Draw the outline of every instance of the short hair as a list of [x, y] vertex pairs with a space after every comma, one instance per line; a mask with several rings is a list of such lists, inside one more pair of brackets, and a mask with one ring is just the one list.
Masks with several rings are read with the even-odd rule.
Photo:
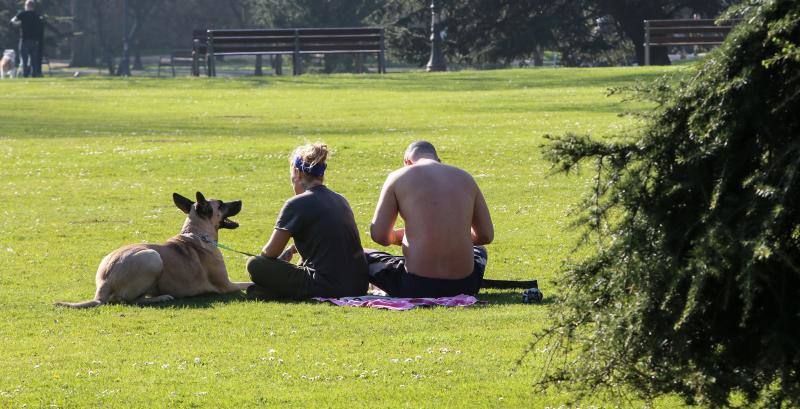
[[404, 159], [409, 160], [413, 160], [417, 159], [421, 157], [430, 157], [436, 161], [440, 161], [437, 153], [435, 147], [431, 143], [427, 141], [422, 140], [413, 142], [408, 146], [404, 154]]
[[28, 7], [35, 8], [36, 6], [36, 1], [34, 0], [26, 0], [25, 3], [25, 7], [28, 8]]

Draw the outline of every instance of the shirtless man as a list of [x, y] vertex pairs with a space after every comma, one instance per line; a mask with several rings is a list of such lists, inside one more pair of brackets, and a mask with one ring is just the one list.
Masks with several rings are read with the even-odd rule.
[[[476, 182], [467, 172], [452, 166], [442, 164], [433, 145], [425, 141], [418, 141], [409, 145], [404, 155], [404, 167], [393, 172], [389, 175], [382, 189], [370, 230], [372, 239], [380, 245], [401, 245], [404, 257], [399, 257], [375, 250], [366, 250], [371, 282], [392, 296], [405, 297], [441, 297], [462, 294], [476, 295], [480, 289], [488, 253], [483, 245], [491, 243], [494, 235], [492, 222], [486, 202]], [[398, 213], [404, 221], [405, 228], [394, 228]]]

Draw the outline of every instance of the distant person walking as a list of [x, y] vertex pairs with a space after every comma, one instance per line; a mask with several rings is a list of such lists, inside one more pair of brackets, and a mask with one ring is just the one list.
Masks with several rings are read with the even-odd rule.
[[24, 77], [42, 77], [42, 56], [44, 33], [44, 19], [36, 10], [36, 2], [32, 0], [25, 1], [25, 10], [19, 13], [11, 19], [11, 23], [16, 26], [20, 27], [20, 34], [19, 53]]

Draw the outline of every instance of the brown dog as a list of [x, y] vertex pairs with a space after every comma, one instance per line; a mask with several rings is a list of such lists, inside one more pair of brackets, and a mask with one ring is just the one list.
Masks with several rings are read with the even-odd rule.
[[196, 203], [176, 193], [172, 194], [174, 202], [187, 216], [180, 233], [163, 244], [137, 244], [125, 246], [107, 255], [101, 262], [96, 275], [96, 293], [94, 299], [79, 303], [60, 302], [55, 305], [77, 308], [95, 307], [107, 303], [128, 303], [147, 304], [168, 301], [175, 298], [192, 296], [209, 293], [228, 293], [245, 290], [252, 282], [230, 282], [222, 255], [216, 245], [219, 228], [235, 229], [239, 224], [227, 218], [240, 213], [241, 201], [225, 203], [219, 200], [206, 200], [201, 193], [196, 192]]

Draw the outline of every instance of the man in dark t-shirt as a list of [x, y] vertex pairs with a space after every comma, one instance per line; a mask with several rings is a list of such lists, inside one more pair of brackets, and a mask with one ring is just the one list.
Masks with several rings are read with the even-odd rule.
[[41, 69], [42, 63], [42, 52], [44, 32], [44, 19], [39, 13], [35, 11], [36, 4], [34, 0], [27, 0], [25, 3], [25, 10], [17, 14], [10, 22], [14, 25], [20, 27], [20, 34], [19, 53], [24, 77], [41, 77], [42, 73]]

